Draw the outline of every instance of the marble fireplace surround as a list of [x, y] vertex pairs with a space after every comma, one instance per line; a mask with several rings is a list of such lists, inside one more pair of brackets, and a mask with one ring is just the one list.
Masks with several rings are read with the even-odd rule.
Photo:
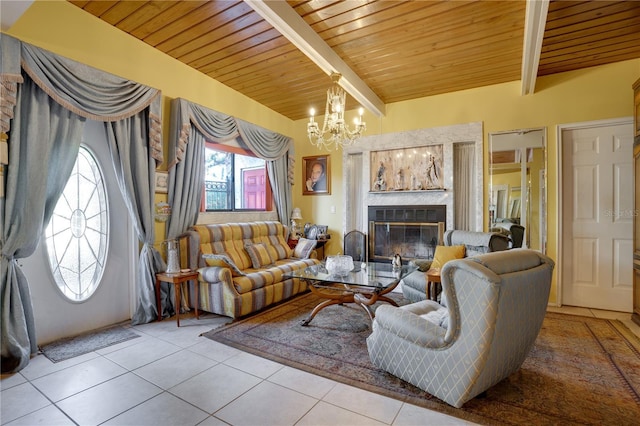
[[[446, 205], [446, 229], [454, 229], [454, 201], [456, 196], [472, 197], [476, 212], [476, 219], [471, 230], [483, 231], [483, 135], [482, 122], [470, 123], [367, 136], [361, 137], [357, 144], [343, 148], [343, 161], [345, 205], [343, 220], [343, 228], [345, 232], [356, 228], [367, 234], [367, 212], [369, 206], [418, 205]], [[415, 147], [420, 147], [443, 144], [443, 162], [444, 190], [398, 191], [372, 192], [370, 179], [372, 167], [378, 168], [370, 163], [371, 152], [376, 151]], [[455, 194], [453, 179], [453, 150], [456, 143], [473, 143], [475, 147], [475, 188], [472, 194]], [[355, 173], [351, 166], [350, 156], [361, 159], [361, 173]], [[357, 212], [358, 217], [355, 219], [349, 216], [349, 212]]]

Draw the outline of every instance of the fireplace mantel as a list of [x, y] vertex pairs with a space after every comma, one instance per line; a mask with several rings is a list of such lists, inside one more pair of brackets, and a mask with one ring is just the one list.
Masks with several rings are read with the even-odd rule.
[[[344, 210], [343, 227], [344, 232], [355, 229], [367, 233], [367, 210], [368, 206], [401, 205], [446, 205], [446, 229], [453, 229], [455, 209], [454, 204], [455, 196], [453, 177], [453, 155], [454, 145], [458, 143], [473, 143], [475, 148], [475, 182], [477, 183], [475, 193], [461, 196], [472, 197], [477, 212], [474, 230], [481, 231], [483, 226], [483, 133], [481, 122], [470, 123], [361, 137], [356, 144], [343, 148], [343, 168], [345, 177], [343, 184], [346, 205]], [[420, 147], [443, 144], [444, 190], [370, 191], [371, 161], [371, 151], [389, 150], [414, 147]]]

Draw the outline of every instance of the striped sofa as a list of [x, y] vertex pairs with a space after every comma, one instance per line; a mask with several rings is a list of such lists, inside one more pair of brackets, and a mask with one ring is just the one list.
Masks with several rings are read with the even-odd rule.
[[[287, 230], [279, 221], [260, 221], [259, 222], [197, 225], [191, 227], [187, 233], [188, 239], [187, 256], [182, 248], [183, 260], [187, 260], [190, 268], [199, 270], [200, 308], [205, 311], [236, 318], [252, 313], [307, 290], [307, 284], [296, 279], [283, 279], [284, 273], [319, 263], [318, 259], [293, 257], [296, 253], [289, 247], [286, 240]], [[250, 250], [252, 246], [261, 248], [262, 255], [268, 259], [256, 265], [256, 251]], [[189, 291], [189, 303], [193, 308], [195, 304], [194, 291]], [[221, 264], [219, 259], [228, 259], [232, 265]], [[268, 255], [264, 252], [265, 247]]]

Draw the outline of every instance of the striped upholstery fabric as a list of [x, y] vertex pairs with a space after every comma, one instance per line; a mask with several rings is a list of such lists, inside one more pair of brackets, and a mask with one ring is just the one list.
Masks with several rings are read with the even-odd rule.
[[442, 327], [420, 316], [440, 307], [433, 301], [421, 301], [401, 308], [385, 305], [377, 309], [372, 333], [367, 341], [370, 358], [375, 365], [432, 394], [451, 405], [459, 407], [519, 369], [529, 352], [540, 330], [546, 312], [554, 264], [551, 259], [533, 250], [508, 250], [448, 262], [442, 270], [443, 298], [442, 305], [448, 309], [448, 319]]
[[[256, 311], [307, 290], [306, 284], [297, 280], [283, 280], [283, 273], [320, 263], [315, 259], [295, 259], [291, 257], [292, 251], [285, 240], [286, 228], [278, 221], [262, 221], [261, 222], [197, 225], [189, 229], [189, 267], [199, 271], [200, 289], [200, 309], [211, 312], [236, 318]], [[233, 276], [228, 268], [216, 266], [206, 266], [202, 254], [223, 254], [229, 257], [233, 262], [245, 275], [241, 276]], [[273, 264], [254, 269], [252, 260], [245, 246], [263, 243]], [[188, 295], [191, 307], [195, 305], [195, 295], [191, 290]]]
[[244, 247], [252, 261], [253, 268], [260, 268], [266, 266], [270, 266], [273, 264], [273, 260], [265, 243], [257, 243], [253, 244], [248, 244]]

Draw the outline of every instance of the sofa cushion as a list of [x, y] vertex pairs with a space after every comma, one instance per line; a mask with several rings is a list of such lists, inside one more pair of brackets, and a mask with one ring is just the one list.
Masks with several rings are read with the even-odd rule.
[[303, 238], [300, 238], [293, 252], [292, 257], [300, 259], [308, 259], [312, 251], [315, 249], [317, 242], [316, 240], [311, 240]]
[[248, 244], [244, 247], [251, 259], [253, 268], [258, 269], [262, 267], [266, 267], [272, 265], [274, 261], [271, 256], [267, 248], [267, 245], [263, 243], [258, 243], [254, 244]]
[[442, 268], [448, 261], [456, 259], [461, 259], [465, 257], [465, 245], [455, 245], [453, 246], [437, 246], [435, 252], [433, 261], [431, 264], [431, 268]]
[[240, 277], [233, 277], [233, 283], [235, 288], [238, 293], [242, 294], [283, 281], [283, 275], [288, 272], [317, 264], [318, 260], [312, 259], [299, 260], [297, 259], [286, 259], [277, 261], [272, 266], [255, 270], [248, 270], [244, 276]]
[[236, 277], [245, 275], [235, 264], [228, 255], [224, 254], [218, 254], [209, 253], [201, 255], [204, 259], [207, 266], [212, 266], [225, 267], [231, 269], [232, 275]]
[[496, 232], [481, 232], [458, 230], [446, 230], [444, 236], [444, 241], [446, 246], [461, 245], [465, 245], [466, 249], [466, 256], [469, 257], [490, 252], [507, 250], [509, 247], [509, 240], [507, 236]]
[[419, 315], [422, 318], [436, 325], [444, 328], [448, 328], [449, 318], [448, 309], [443, 306], [423, 314]]
[[241, 270], [251, 267], [251, 261], [248, 255], [244, 249], [244, 245], [242, 242], [242, 229], [239, 225], [223, 224], [215, 225], [196, 225], [192, 228], [199, 234], [200, 242], [200, 249], [203, 254], [224, 254], [228, 256], [237, 267]]
[[279, 222], [272, 221], [274, 222], [259, 222], [251, 223], [251, 229], [252, 231], [251, 238], [254, 243], [264, 243], [269, 251], [270, 256], [275, 261], [290, 258], [292, 251], [288, 245], [285, 236], [285, 227]]

